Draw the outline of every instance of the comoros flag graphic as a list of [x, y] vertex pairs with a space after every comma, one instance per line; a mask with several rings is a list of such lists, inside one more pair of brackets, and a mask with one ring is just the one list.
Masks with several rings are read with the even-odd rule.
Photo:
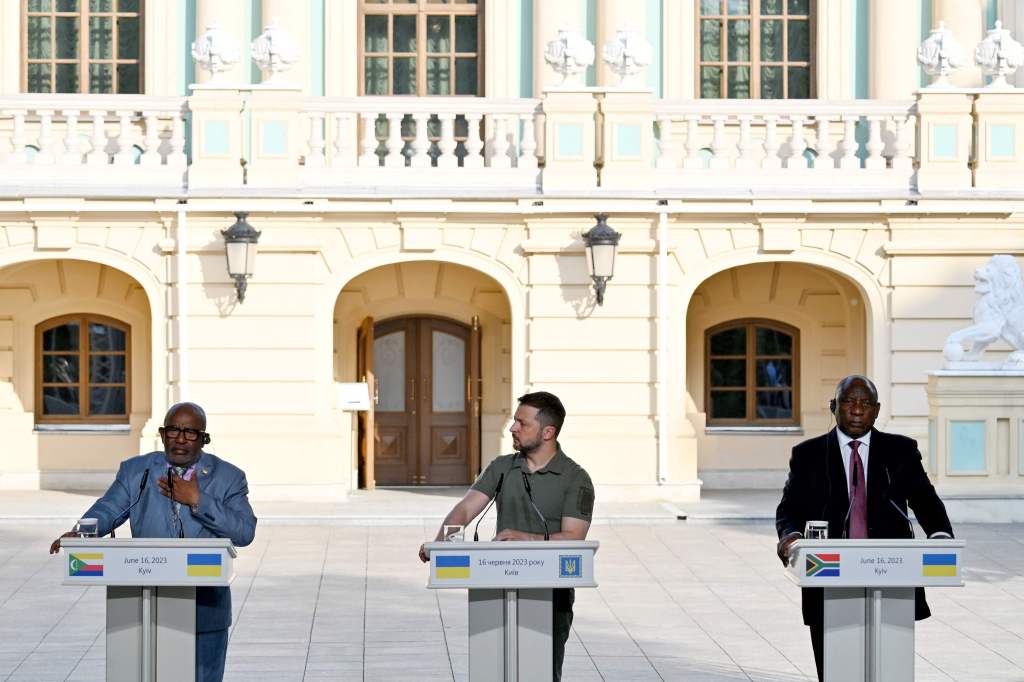
[[840, 554], [836, 553], [821, 554], [810, 554], [806, 555], [806, 575], [809, 577], [840, 577]]
[[103, 553], [71, 553], [69, 556], [69, 575], [73, 577], [103, 577]]

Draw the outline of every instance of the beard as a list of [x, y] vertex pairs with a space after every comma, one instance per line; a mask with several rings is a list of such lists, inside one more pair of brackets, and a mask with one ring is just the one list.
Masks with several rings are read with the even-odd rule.
[[540, 438], [538, 438], [532, 441], [519, 440], [517, 445], [514, 441], [514, 450], [521, 455], [526, 456], [535, 451], [539, 448], [542, 442]]

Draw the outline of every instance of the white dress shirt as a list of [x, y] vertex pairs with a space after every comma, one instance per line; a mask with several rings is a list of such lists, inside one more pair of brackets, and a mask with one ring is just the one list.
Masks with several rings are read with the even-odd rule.
[[844, 433], [840, 428], [836, 430], [844, 465], [845, 473], [845, 478], [848, 488], [848, 494], [852, 497], [850, 482], [851, 460], [852, 449], [850, 445], [851, 441], [856, 440], [860, 442], [858, 449], [858, 453], [861, 459], [864, 471], [865, 489], [866, 490], [869, 459], [871, 431], [869, 431], [859, 438], [853, 438]]

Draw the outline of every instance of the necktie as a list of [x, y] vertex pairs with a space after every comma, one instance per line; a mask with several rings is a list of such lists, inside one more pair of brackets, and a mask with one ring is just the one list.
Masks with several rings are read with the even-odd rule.
[[850, 472], [850, 512], [848, 537], [853, 539], [864, 538], [868, 537], [867, 521], [866, 484], [863, 465], [859, 452], [860, 441], [854, 440], [850, 442], [851, 451]]

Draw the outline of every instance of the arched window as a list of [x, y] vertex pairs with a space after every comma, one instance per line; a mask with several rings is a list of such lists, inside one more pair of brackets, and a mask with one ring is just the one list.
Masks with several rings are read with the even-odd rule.
[[36, 326], [36, 423], [127, 423], [130, 400], [130, 328], [127, 324], [102, 316], [77, 314], [53, 318]]
[[708, 426], [741, 425], [794, 425], [798, 423], [799, 408], [798, 381], [799, 355], [799, 333], [797, 329], [783, 323], [760, 319], [733, 320], [709, 329], [705, 333], [705, 407]]

